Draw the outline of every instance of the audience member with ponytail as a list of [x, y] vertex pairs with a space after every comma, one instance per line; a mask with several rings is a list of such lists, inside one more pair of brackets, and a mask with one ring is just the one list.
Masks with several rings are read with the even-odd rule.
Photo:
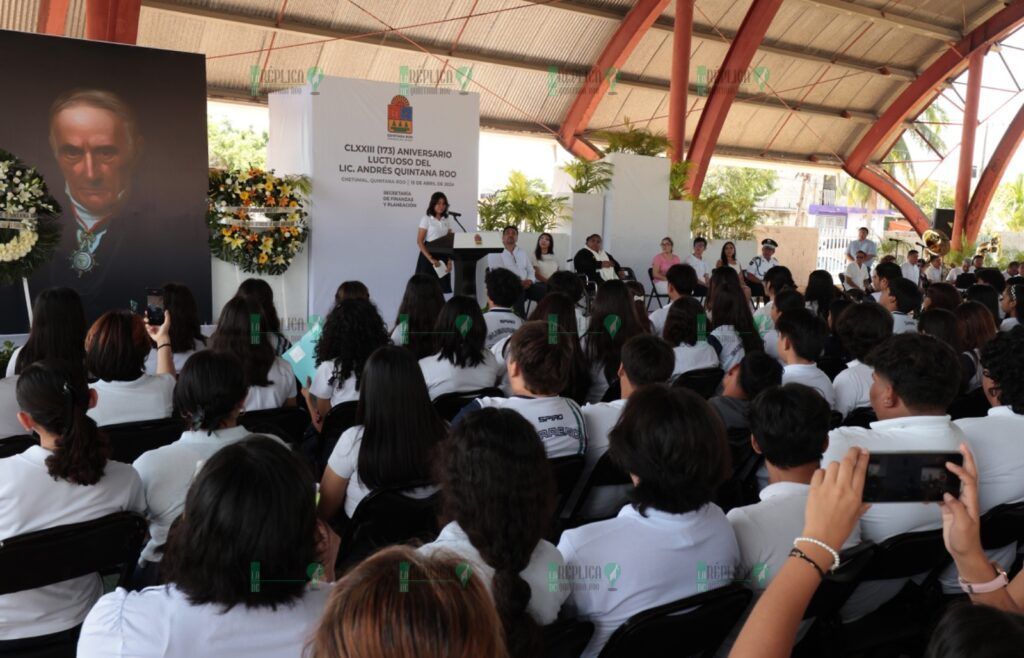
[[161, 561], [159, 549], [166, 541], [169, 527], [181, 512], [188, 488], [199, 466], [222, 448], [242, 440], [249, 434], [247, 429], [238, 425], [237, 418], [244, 408], [247, 391], [244, 369], [237, 357], [227, 352], [205, 350], [196, 353], [187, 361], [174, 389], [174, 414], [183, 419], [188, 428], [176, 442], [142, 454], [133, 464], [145, 487], [150, 539], [142, 553], [143, 560], [153, 563]]
[[732, 268], [721, 267], [713, 270], [711, 278], [707, 304], [713, 329], [708, 337], [708, 341], [719, 355], [723, 370], [727, 371], [734, 365], [741, 362], [746, 352], [764, 351], [764, 344], [755, 326], [749, 300], [749, 289], [744, 286]]
[[[97, 403], [88, 413], [99, 426], [171, 417], [175, 373], [170, 338], [172, 315], [170, 310], [165, 311], [163, 324], [159, 326], [148, 325], [143, 317], [125, 310], [105, 312], [90, 328], [85, 341], [87, 371], [98, 380], [92, 385], [97, 394]], [[151, 350], [151, 341], [156, 344], [157, 362], [155, 375], [145, 374], [146, 359]]]
[[565, 564], [558, 550], [543, 538], [553, 515], [553, 479], [543, 446], [532, 425], [516, 412], [506, 409], [484, 408], [466, 415], [443, 445], [439, 467], [444, 497], [444, 514], [450, 520], [435, 541], [420, 548], [419, 552], [431, 555], [438, 551], [449, 551], [469, 562], [492, 592], [512, 658], [542, 656], [540, 625], [552, 624], [569, 592], [566, 587], [551, 591], [549, 573]]
[[[634, 614], [708, 590], [731, 584], [740, 555], [733, 531], [723, 511], [712, 502], [715, 491], [730, 473], [730, 456], [723, 425], [707, 403], [694, 392], [653, 383], [631, 394], [618, 423], [609, 435], [611, 459], [633, 480], [632, 503], [622, 508], [615, 518], [564, 531], [558, 547], [565, 561], [567, 577], [559, 576], [559, 583], [571, 592], [565, 610], [595, 624], [595, 632], [582, 656], [596, 658], [616, 628]], [[599, 573], [592, 573], [593, 565], [605, 566]], [[578, 582], [578, 574], [585, 574], [585, 585]], [[616, 584], [619, 574], [625, 577]]]
[[1008, 332], [1018, 326], [1024, 317], [1024, 285], [1017, 284], [1006, 286], [1000, 299], [1001, 310], [1005, 313], [1005, 318], [1000, 325], [1000, 331], [1004, 332]]
[[13, 351], [8, 363], [5, 376], [9, 377], [22, 372], [36, 360], [55, 358], [77, 364], [82, 363], [85, 357], [84, 345], [87, 325], [81, 300], [77, 292], [69, 288], [50, 288], [39, 293], [33, 305], [31, 329], [26, 343]]
[[[48, 528], [92, 520], [121, 511], [143, 512], [146, 503], [138, 474], [127, 464], [109, 461], [109, 444], [85, 412], [96, 403], [97, 393], [89, 389], [82, 364], [46, 358], [24, 368], [17, 383], [18, 420], [25, 431], [37, 434], [40, 443], [19, 454], [0, 460], [0, 540]], [[74, 641], [86, 614], [103, 592], [98, 573], [31, 590], [0, 596], [0, 655], [21, 655], [46, 642]]]

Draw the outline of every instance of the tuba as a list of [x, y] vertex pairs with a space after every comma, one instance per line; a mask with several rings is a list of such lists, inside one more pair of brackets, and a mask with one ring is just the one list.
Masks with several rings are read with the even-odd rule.
[[924, 243], [925, 250], [931, 255], [945, 256], [950, 251], [951, 245], [950, 240], [943, 232], [936, 229], [928, 229], [921, 236]]

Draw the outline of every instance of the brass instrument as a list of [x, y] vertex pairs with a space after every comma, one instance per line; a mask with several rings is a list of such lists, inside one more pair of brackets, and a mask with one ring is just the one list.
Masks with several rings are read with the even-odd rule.
[[925, 248], [929, 255], [933, 255], [944, 256], [949, 253], [951, 246], [950, 239], [942, 232], [936, 229], [928, 229], [921, 235]]

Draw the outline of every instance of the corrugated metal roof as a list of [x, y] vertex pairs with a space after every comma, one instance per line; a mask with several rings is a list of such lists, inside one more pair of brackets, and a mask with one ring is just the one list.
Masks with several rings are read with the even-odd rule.
[[[435, 85], [451, 67], [471, 67], [470, 90], [480, 93], [482, 124], [545, 134], [561, 123], [582, 86], [598, 82], [587, 74], [636, 0], [360, 0], [356, 2], [306, 0], [144, 0], [137, 37], [139, 45], [206, 53], [210, 93], [250, 98], [253, 67], [265, 76], [256, 102], [290, 73], [320, 66], [326, 74], [398, 82], [404, 66]], [[887, 104], [947, 46], [941, 35], [964, 32], [999, 9], [992, 0], [855, 0], [836, 6], [837, 0], [785, 0], [742, 81], [719, 140], [720, 148], [798, 157], [846, 152]], [[656, 23], [640, 40], [622, 67], [616, 84], [600, 99], [585, 133], [623, 124], [625, 119], [658, 131], [666, 131], [675, 3], [670, 1]], [[706, 86], [718, 70], [752, 0], [696, 0], [690, 86]], [[39, 0], [0, 3], [0, 28], [33, 31], [36, 25]], [[83, 36], [85, 0], [70, 0], [66, 35]], [[691, 93], [686, 135], [691, 136], [706, 98]], [[882, 8], [891, 19], [868, 14]], [[882, 75], [881, 67], [890, 67], [896, 75]], [[453, 85], [448, 77], [438, 84]]]

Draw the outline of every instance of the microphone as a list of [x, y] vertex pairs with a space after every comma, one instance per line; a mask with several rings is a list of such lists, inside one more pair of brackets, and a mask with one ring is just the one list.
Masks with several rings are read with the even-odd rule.
[[462, 213], [455, 212], [450, 210], [446, 211], [446, 215], [450, 215], [463, 231], [468, 233], [468, 232], [458, 219]]

